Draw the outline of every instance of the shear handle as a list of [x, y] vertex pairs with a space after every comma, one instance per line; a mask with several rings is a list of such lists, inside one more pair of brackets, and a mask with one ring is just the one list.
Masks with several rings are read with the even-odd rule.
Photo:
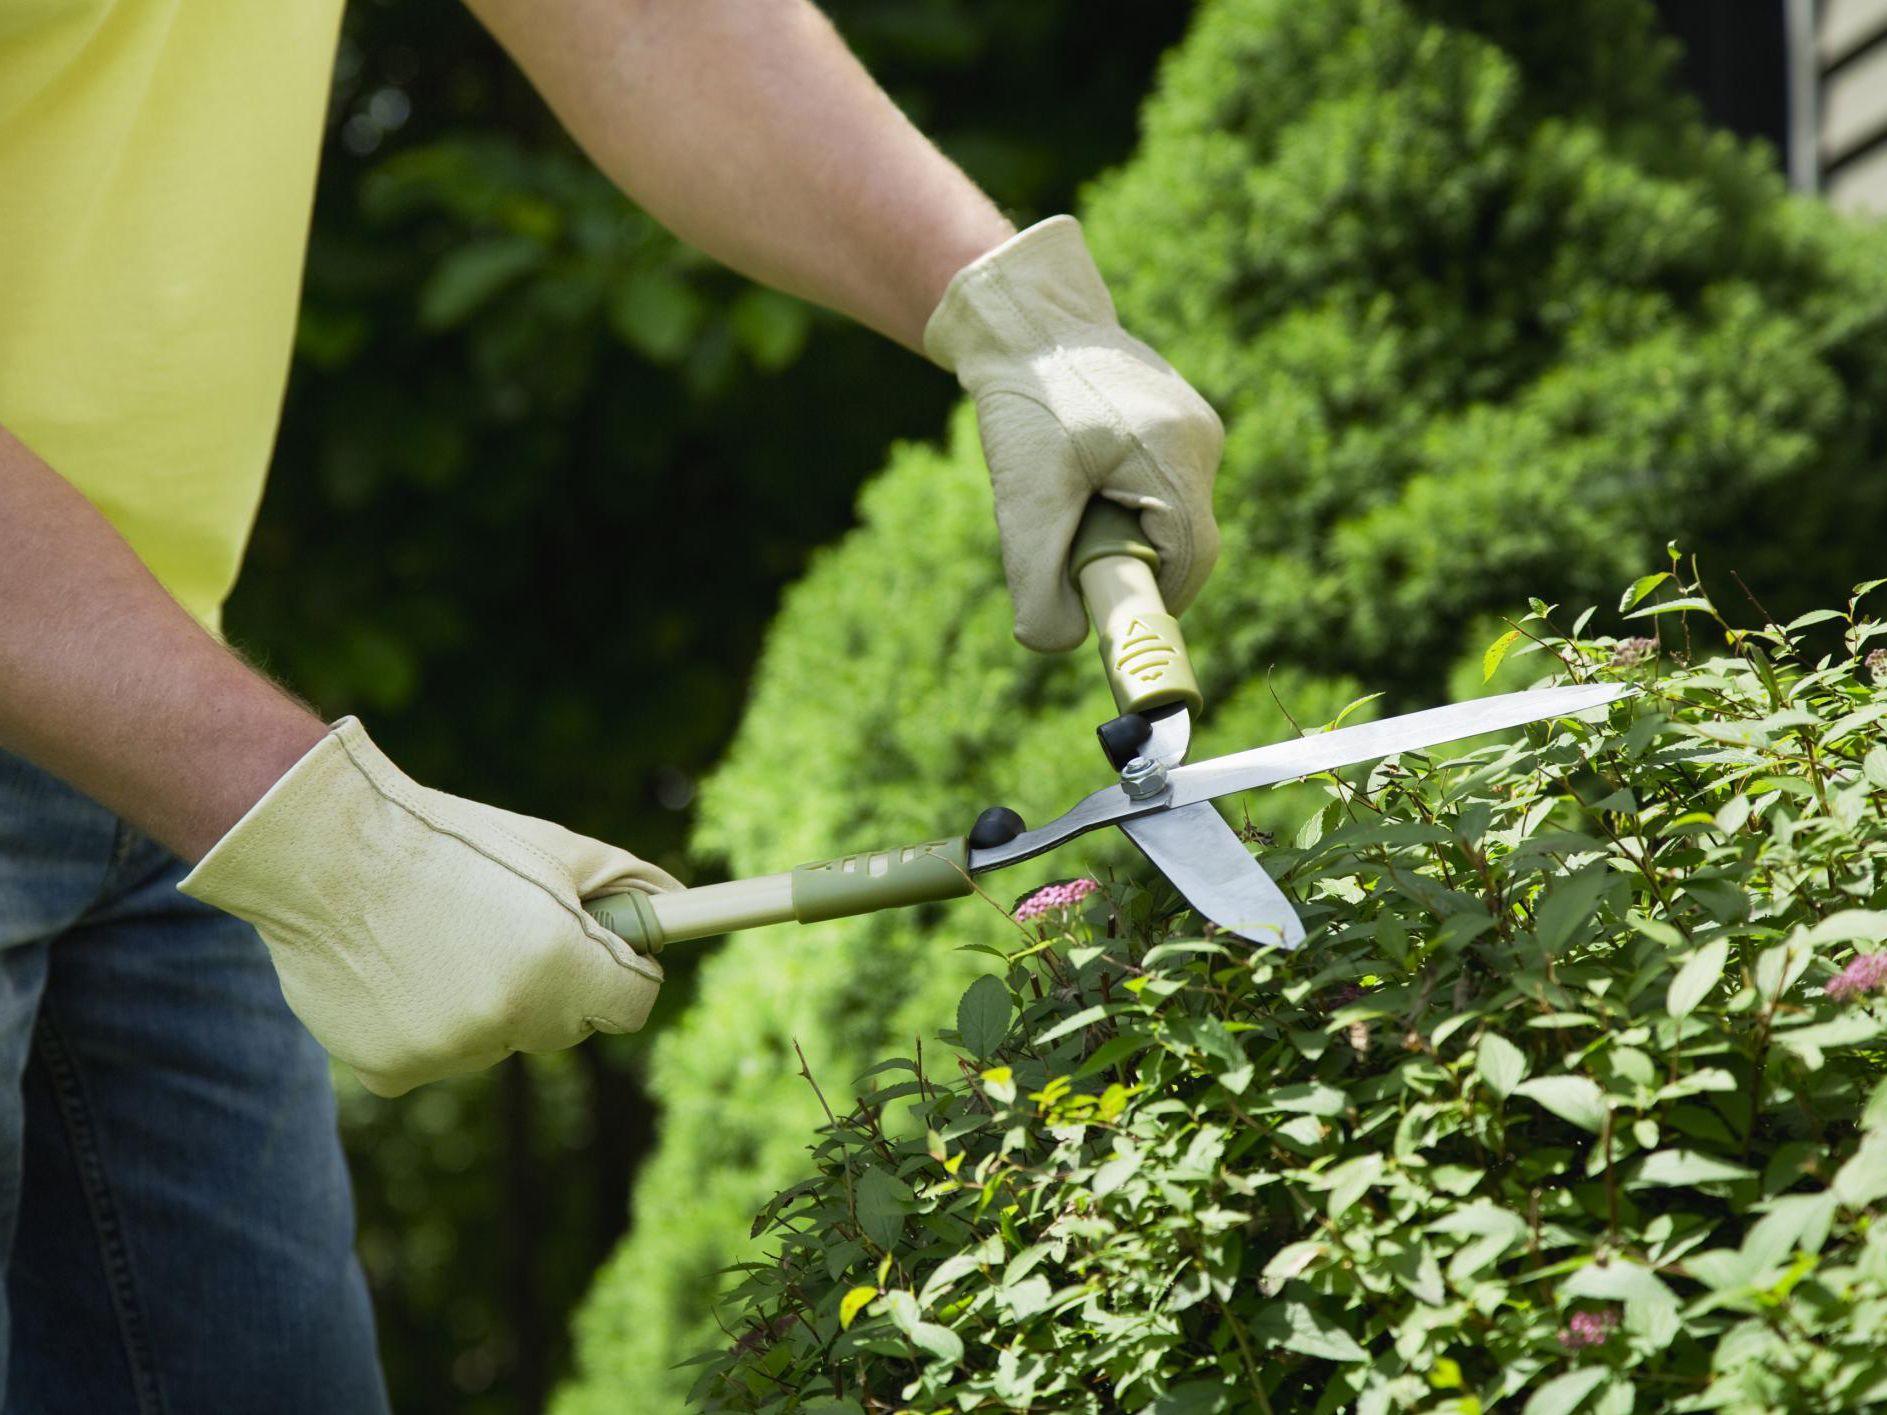
[[1137, 513], [1098, 496], [1089, 502], [1072, 543], [1069, 567], [1096, 628], [1103, 665], [1118, 709], [1124, 715], [1180, 703], [1196, 714], [1204, 704], [1178, 622], [1167, 610], [1156, 582], [1160, 556], [1144, 536]]

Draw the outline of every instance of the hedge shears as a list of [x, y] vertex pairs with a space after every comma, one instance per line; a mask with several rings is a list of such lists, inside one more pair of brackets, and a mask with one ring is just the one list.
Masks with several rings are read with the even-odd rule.
[[964, 835], [816, 861], [790, 871], [657, 894], [630, 892], [600, 897], [584, 905], [604, 926], [646, 953], [669, 943], [782, 922], [806, 923], [968, 896], [977, 876], [1029, 860], [1092, 830], [1118, 826], [1199, 914], [1224, 930], [1257, 944], [1295, 950], [1306, 933], [1291, 903], [1212, 803], [1217, 798], [1606, 705], [1630, 691], [1624, 684], [1573, 685], [1509, 693], [1331, 730], [1198, 762], [1187, 762], [1193, 721], [1204, 704], [1177, 621], [1167, 613], [1154, 577], [1160, 562], [1132, 511], [1098, 498], [1087, 508], [1073, 544], [1070, 567], [1097, 631], [1103, 665], [1120, 714], [1096, 728], [1102, 750], [1117, 776], [1055, 819], [1032, 830], [1006, 806], [989, 807]]

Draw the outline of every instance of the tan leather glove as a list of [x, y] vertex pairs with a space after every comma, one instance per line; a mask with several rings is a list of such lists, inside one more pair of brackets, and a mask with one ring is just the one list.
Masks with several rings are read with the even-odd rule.
[[1087, 618], [1066, 570], [1069, 548], [1085, 505], [1096, 492], [1142, 513], [1142, 527], [1161, 557], [1160, 587], [1171, 612], [1178, 614], [1191, 602], [1211, 571], [1220, 544], [1210, 496], [1223, 444], [1223, 427], [1211, 407], [1159, 355], [1124, 331], [1075, 218], [1060, 215], [1029, 228], [957, 273], [927, 324], [923, 346], [937, 364], [954, 371], [974, 401], [995, 496], [1005, 573], [1015, 607], [1015, 637], [1031, 649], [1055, 651], [1076, 647], [1087, 634]]
[[485, 1068], [514, 1051], [543, 1052], [569, 1047], [595, 1031], [628, 1032], [643, 1025], [662, 980], [662, 969], [590, 919], [580, 901], [627, 887], [657, 892], [681, 887], [671, 876], [629, 854], [557, 826], [418, 786], [381, 754], [358, 721], [348, 717], [334, 726], [206, 855], [179, 888], [254, 924], [272, 953], [288, 1004], [332, 1055], [352, 1066], [367, 1089], [389, 1097], [443, 1076]]

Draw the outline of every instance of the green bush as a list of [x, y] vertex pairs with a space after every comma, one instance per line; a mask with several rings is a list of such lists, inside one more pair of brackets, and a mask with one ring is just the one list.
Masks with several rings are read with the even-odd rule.
[[[1207, 0], [1147, 106], [1138, 156], [1087, 194], [1083, 212], [1125, 320], [1200, 384], [1229, 427], [1217, 505], [1226, 536], [1220, 570], [1186, 620], [1210, 706], [1199, 750], [1222, 751], [1328, 718], [1366, 687], [1401, 705], [1440, 697], [1467, 643], [1531, 592], [1580, 603], [1644, 565], [1672, 535], [1709, 546], [1781, 614], [1865, 576], [1887, 488], [1878, 468], [1887, 404], [1887, 248], [1879, 235], [1786, 195], [1769, 155], [1707, 132], [1667, 79], [1668, 54], [1640, 0], [1570, 0], [1551, 8], [1396, 0]], [[1089, 652], [1036, 659], [1011, 644], [983, 466], [965, 415], [944, 447], [903, 447], [860, 501], [861, 524], [792, 590], [771, 633], [736, 746], [704, 792], [697, 846], [743, 874], [963, 826], [991, 801], [1046, 818], [1098, 781], [1089, 729], [1112, 712]], [[957, 908], [739, 936], [704, 964], [699, 1002], [657, 1039], [650, 1088], [666, 1105], [662, 1143], [637, 1182], [635, 1232], [600, 1279], [578, 1328], [586, 1378], [559, 1410], [679, 1409], [687, 1383], [669, 1363], [714, 1341], [718, 1268], [752, 1249], [744, 1233], [755, 1206], [804, 1171], [803, 1135], [818, 1116], [791, 1043], [840, 1096], [872, 1059], [931, 1029], [986, 961], [951, 946], [1003, 938], [995, 911]], [[1065, 874], [1123, 859], [1091, 840], [1046, 865]], [[1287, 795], [1253, 807], [1260, 827], [1301, 813]]]
[[[1213, 936], [1129, 886], [1012, 931], [1003, 971], [971, 985], [940, 1048], [881, 1062], [863, 1101], [824, 1128], [814, 1178], [781, 1194], [761, 1217], [772, 1258], [748, 1265], [733, 1321], [739, 1340], [703, 1373], [696, 1395], [709, 1410], [1177, 1412], [1514, 1409], [1844, 1411], [1887, 1400], [1887, 1224], [1887, 999], [1887, 844], [1887, 690], [1861, 656], [1887, 625], [1855, 618], [1731, 636], [1736, 653], [1657, 671], [1651, 641], [1566, 643], [1537, 614], [1520, 626], [1576, 676], [1632, 674], [1644, 689], [1599, 722], [1560, 721], [1444, 760], [1408, 756], [1324, 781], [1328, 800], [1295, 846], [1267, 856], [1312, 924], [1306, 947], [1288, 955]], [[1706, 607], [1669, 644], [1723, 643]]]

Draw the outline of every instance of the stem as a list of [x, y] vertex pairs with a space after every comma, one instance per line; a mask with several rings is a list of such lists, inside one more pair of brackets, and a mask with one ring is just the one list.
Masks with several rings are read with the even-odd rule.
[[1239, 1348], [1241, 1363], [1245, 1371], [1247, 1381], [1259, 1407], [1267, 1415], [1272, 1415], [1272, 1408], [1261, 1384], [1255, 1355], [1239, 1322], [1225, 1307], [1223, 1302], [1214, 1299], [1222, 1316], [1230, 1327]]
[[[827, 1118], [829, 1128], [836, 1132], [838, 1128], [838, 1122], [821, 1089], [812, 1074], [802, 1048], [795, 1037], [793, 1046], [800, 1063], [800, 1074], [810, 1085]], [[849, 1156], [844, 1156], [840, 1162], [846, 1195], [848, 1213], [855, 1229], [858, 1223], [853, 1186], [851, 1178]]]
[[1614, 1162], [1614, 1133], [1616, 1117], [1615, 1109], [1608, 1105], [1606, 1109], [1602, 1138], [1605, 1149], [1605, 1178], [1608, 1228], [1607, 1239], [1609, 1246], [1616, 1247], [1618, 1240], [1618, 1185]]

